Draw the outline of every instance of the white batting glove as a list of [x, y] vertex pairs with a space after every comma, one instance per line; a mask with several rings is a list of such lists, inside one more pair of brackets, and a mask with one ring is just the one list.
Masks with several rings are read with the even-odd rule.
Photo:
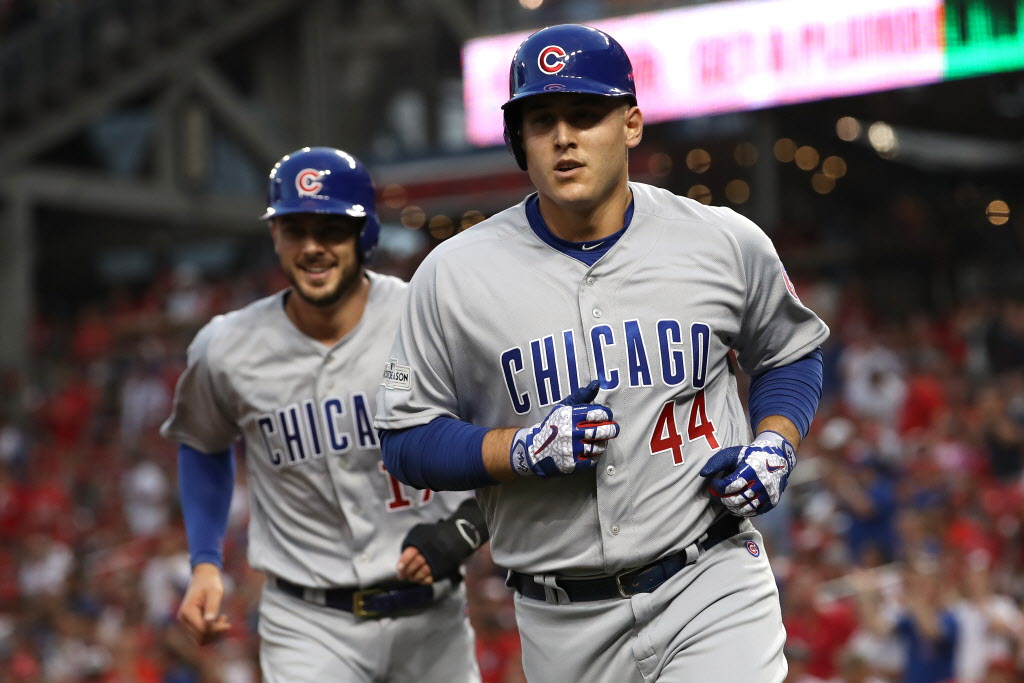
[[788, 482], [788, 477], [796, 465], [795, 451], [791, 443], [779, 434], [772, 431], [765, 431], [758, 434], [750, 445], [724, 448], [716, 452], [699, 472], [702, 477], [712, 477], [708, 482], [708, 492], [719, 499], [729, 512], [737, 516], [752, 517], [767, 512], [776, 506]]
[[596, 467], [594, 459], [606, 450], [608, 440], [615, 438], [620, 431], [609, 408], [592, 403], [599, 390], [599, 381], [595, 380], [586, 387], [579, 389], [554, 407], [543, 421], [531, 427], [520, 429], [514, 436], [510, 451], [510, 462], [514, 471], [523, 476], [534, 474], [542, 477], [567, 475], [579, 470]]

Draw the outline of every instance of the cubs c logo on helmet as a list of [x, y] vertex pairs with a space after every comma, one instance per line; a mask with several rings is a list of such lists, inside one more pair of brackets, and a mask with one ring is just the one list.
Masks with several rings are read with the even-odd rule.
[[568, 56], [566, 52], [562, 47], [555, 45], [550, 45], [541, 50], [538, 56], [538, 65], [541, 71], [547, 74], [556, 74], [565, 67]]
[[298, 193], [302, 196], [316, 196], [323, 188], [323, 183], [321, 180], [321, 171], [316, 169], [308, 168], [301, 171], [296, 175], [295, 182]]

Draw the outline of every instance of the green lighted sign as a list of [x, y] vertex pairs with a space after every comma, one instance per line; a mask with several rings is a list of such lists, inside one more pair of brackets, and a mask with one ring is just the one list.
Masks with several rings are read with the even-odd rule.
[[1024, 0], [946, 0], [944, 5], [946, 77], [951, 79], [1019, 69], [1024, 67]]

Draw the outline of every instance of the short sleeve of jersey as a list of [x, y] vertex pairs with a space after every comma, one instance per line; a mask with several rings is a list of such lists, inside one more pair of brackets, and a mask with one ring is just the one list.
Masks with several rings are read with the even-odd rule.
[[224, 318], [218, 315], [198, 333], [189, 347], [187, 355], [187, 367], [178, 380], [171, 414], [161, 427], [161, 434], [165, 437], [207, 453], [219, 452], [229, 447], [238, 438], [239, 432], [235, 422], [229, 416], [223, 394], [225, 389], [218, 381], [217, 362], [215, 353], [217, 336]]
[[437, 291], [437, 259], [433, 258], [436, 250], [421, 263], [410, 283], [409, 297], [401, 317], [397, 334], [384, 373], [377, 399], [377, 409], [374, 426], [379, 429], [403, 429], [428, 423], [438, 417], [459, 417], [458, 404], [455, 393], [454, 376], [443, 326], [442, 297], [456, 294]]
[[745, 300], [739, 337], [734, 344], [740, 365], [749, 375], [756, 376], [768, 370], [794, 362], [813, 350], [828, 338], [829, 328], [807, 307], [801, 302], [769, 237], [751, 221], [729, 210], [731, 231], [736, 241], [744, 279]]

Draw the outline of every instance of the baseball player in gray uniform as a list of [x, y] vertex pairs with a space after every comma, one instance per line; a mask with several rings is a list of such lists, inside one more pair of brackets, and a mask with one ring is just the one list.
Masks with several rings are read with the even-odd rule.
[[478, 681], [473, 636], [467, 620], [458, 564], [488, 537], [478, 504], [470, 494], [411, 489], [384, 470], [372, 421], [380, 374], [408, 293], [405, 282], [364, 269], [379, 234], [373, 186], [364, 166], [348, 153], [330, 148], [304, 148], [284, 157], [270, 174], [267, 219], [276, 251], [292, 287], [234, 312], [216, 317], [199, 332], [188, 350], [188, 365], [178, 384], [172, 414], [163, 426], [163, 435], [178, 442], [181, 497], [194, 572], [178, 618], [198, 643], [216, 639], [231, 627], [220, 611], [222, 546], [234, 476], [231, 444], [243, 438], [251, 503], [248, 557], [251, 566], [267, 574], [259, 611], [260, 656], [263, 679], [270, 682], [383, 681]]
[[[492, 535], [492, 557], [509, 571], [527, 678], [533, 682], [600, 681], [783, 681], [787, 672], [778, 593], [759, 534], [748, 519], [776, 505], [821, 396], [821, 345], [829, 330], [796, 296], [770, 239], [753, 223], [728, 209], [712, 207], [627, 179], [627, 152], [641, 141], [643, 125], [628, 56], [612, 37], [586, 26], [546, 27], [524, 41], [513, 59], [505, 116], [507, 145], [538, 191], [519, 204], [437, 246], [417, 270], [385, 373], [375, 423], [382, 431], [384, 463], [397, 478], [421, 489], [475, 488]], [[733, 359], [753, 378], [746, 414], [737, 393]]]

